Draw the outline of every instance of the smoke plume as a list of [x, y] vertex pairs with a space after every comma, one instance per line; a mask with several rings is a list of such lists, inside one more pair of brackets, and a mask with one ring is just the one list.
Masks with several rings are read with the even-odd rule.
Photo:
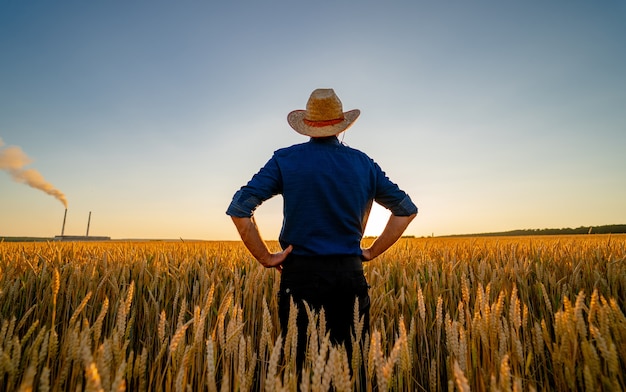
[[44, 179], [42, 175], [35, 169], [25, 169], [24, 167], [33, 161], [24, 153], [20, 147], [16, 146], [10, 146], [3, 148], [5, 144], [0, 137], [0, 169], [9, 173], [14, 180], [40, 190], [56, 198], [67, 208], [67, 200], [64, 194]]

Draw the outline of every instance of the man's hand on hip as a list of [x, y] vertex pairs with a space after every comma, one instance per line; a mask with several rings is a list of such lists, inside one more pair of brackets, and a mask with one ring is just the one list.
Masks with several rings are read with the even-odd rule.
[[257, 260], [266, 268], [276, 268], [280, 272], [282, 272], [282, 264], [293, 249], [293, 245], [289, 245], [286, 249], [280, 252], [270, 254], [269, 256], [263, 260]]

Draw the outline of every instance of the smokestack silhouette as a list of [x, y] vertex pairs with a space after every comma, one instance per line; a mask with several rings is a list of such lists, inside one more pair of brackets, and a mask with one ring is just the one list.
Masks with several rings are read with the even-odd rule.
[[24, 153], [20, 147], [16, 146], [9, 146], [4, 149], [4, 142], [0, 138], [0, 169], [9, 173], [15, 182], [24, 183], [33, 188], [38, 189], [54, 197], [62, 203], [67, 210], [68, 203], [65, 195], [51, 184], [47, 182], [37, 170], [33, 169], [24, 169], [24, 167], [33, 161]]
[[89, 235], [89, 231], [91, 216], [91, 210], [89, 213], [88, 223], [87, 224], [86, 237], [90, 236]]
[[63, 221], [61, 236], [65, 235], [64, 234], [65, 225], [66, 221], [67, 211], [67, 207], [65, 210]]

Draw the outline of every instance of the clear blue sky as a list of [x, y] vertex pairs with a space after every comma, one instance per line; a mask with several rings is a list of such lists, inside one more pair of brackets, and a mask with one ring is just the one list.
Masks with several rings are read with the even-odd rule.
[[[369, 154], [410, 195], [421, 211], [407, 232], [419, 236], [485, 232], [518, 229], [626, 223], [626, 1], [317, 1], [18, 1], [0, 0], [0, 135], [5, 149], [16, 145], [34, 161], [25, 168], [34, 168], [67, 197], [69, 208], [65, 234], [85, 234], [88, 214], [93, 211], [90, 234], [124, 238], [237, 239], [236, 231], [224, 212], [234, 192], [262, 166], [276, 149], [307, 140], [287, 126], [287, 112], [303, 108], [313, 88], [333, 87], [347, 109], [360, 108], [363, 115], [344, 136], [344, 142]], [[52, 236], [60, 233], [65, 207], [53, 197], [13, 180], [9, 172], [0, 172], [0, 236]], [[276, 239], [281, 222], [281, 199], [261, 205], [257, 215], [265, 239]], [[386, 216], [376, 209], [368, 234], [376, 234]]]

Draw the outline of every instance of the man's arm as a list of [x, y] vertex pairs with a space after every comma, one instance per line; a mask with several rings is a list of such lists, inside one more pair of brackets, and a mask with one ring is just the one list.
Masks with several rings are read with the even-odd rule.
[[260, 262], [265, 268], [276, 268], [280, 271], [282, 271], [282, 264], [288, 255], [294, 248], [290, 245], [283, 251], [275, 253], [271, 253], [262, 238], [253, 217], [252, 218], [231, 216], [232, 219], [239, 233], [242, 240], [247, 248], [256, 260]]
[[416, 217], [416, 213], [408, 216], [399, 216], [391, 215], [384, 230], [378, 238], [373, 242], [369, 248], [362, 249], [362, 257], [364, 261], [369, 261], [375, 258], [384, 252], [396, 242], [402, 235], [412, 220]]

